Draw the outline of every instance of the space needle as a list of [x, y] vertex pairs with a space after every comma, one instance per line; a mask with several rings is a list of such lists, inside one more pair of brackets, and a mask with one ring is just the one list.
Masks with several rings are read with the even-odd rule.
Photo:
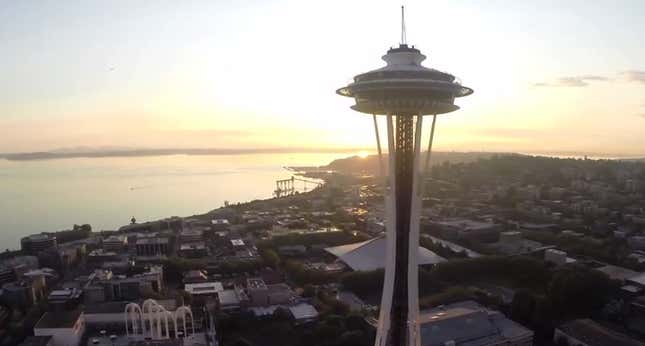
[[[382, 176], [385, 176], [386, 242], [386, 253], [385, 276], [375, 346], [417, 346], [421, 345], [419, 324], [418, 283], [418, 266], [419, 224], [424, 177], [428, 171], [437, 115], [452, 112], [460, 108], [454, 102], [456, 98], [472, 94], [473, 90], [460, 84], [453, 75], [422, 66], [425, 56], [413, 46], [408, 46], [406, 39], [404, 11], [402, 6], [402, 26], [401, 41], [398, 47], [389, 49], [382, 59], [387, 63], [385, 67], [355, 76], [352, 83], [337, 90], [338, 95], [354, 98], [355, 103], [351, 108], [356, 111], [372, 115], [373, 119]], [[378, 128], [377, 115], [384, 115], [386, 120], [388, 156], [388, 171], [386, 175]], [[424, 116], [433, 116], [427, 152], [422, 170], [421, 164], [422, 126]]]

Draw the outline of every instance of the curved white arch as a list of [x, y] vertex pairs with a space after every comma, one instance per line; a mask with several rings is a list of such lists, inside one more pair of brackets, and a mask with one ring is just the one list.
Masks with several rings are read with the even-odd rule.
[[184, 337], [188, 336], [187, 329], [187, 317], [190, 317], [192, 331], [191, 335], [194, 334], [194, 321], [192, 312], [188, 306], [181, 306], [173, 313], [167, 310], [161, 305], [153, 299], [147, 299], [141, 306], [135, 303], [128, 303], [125, 308], [124, 317], [127, 337], [141, 335], [144, 337], [149, 337], [154, 340], [167, 339], [171, 338], [171, 327], [169, 320], [172, 322], [176, 337], [178, 333], [178, 319], [181, 317]]
[[195, 334], [194, 327], [194, 320], [192, 312], [190, 308], [186, 306], [181, 306], [174, 312], [175, 326], [175, 335], [178, 335], [178, 319], [181, 318], [183, 323], [182, 322], [183, 330], [182, 330], [184, 337], [188, 337], [186, 321], [186, 317], [189, 316], [191, 321], [191, 335]]
[[132, 331], [132, 335], [139, 335], [138, 331], [140, 324], [142, 327], [142, 313], [141, 309], [139, 305], [135, 303], [130, 303], [126, 305], [124, 313], [124, 318], [126, 330], [126, 336], [130, 336], [130, 328]]

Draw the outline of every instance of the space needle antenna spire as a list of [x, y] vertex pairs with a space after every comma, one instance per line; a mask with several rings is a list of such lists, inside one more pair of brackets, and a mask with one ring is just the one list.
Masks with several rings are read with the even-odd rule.
[[401, 45], [406, 45], [407, 43], [406, 33], [405, 20], [405, 11], [404, 6], [401, 6]]

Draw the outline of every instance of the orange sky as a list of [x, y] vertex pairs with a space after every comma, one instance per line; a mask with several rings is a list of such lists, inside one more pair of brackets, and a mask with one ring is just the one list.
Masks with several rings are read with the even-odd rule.
[[[399, 3], [370, 1], [310, 3], [287, 1], [210, 2], [204, 1], [134, 3], [129, 1], [93, 2], [39, 2], [21, 1], [0, 5], [0, 42], [8, 53], [0, 55], [0, 152], [32, 151], [81, 146], [162, 147], [335, 147], [374, 148], [371, 119], [348, 109], [352, 102], [333, 93], [358, 73], [383, 66], [380, 56], [399, 39]], [[407, 1], [408, 40], [428, 56], [425, 65], [455, 74], [466, 85], [475, 89], [475, 94], [459, 101], [462, 110], [439, 119], [436, 140], [437, 150], [519, 151], [540, 153], [566, 151], [634, 155], [645, 154], [645, 68], [642, 58], [645, 50], [639, 42], [645, 32], [641, 18], [645, 5], [636, 0], [610, 1], [538, 1], [523, 5], [504, 1]]]

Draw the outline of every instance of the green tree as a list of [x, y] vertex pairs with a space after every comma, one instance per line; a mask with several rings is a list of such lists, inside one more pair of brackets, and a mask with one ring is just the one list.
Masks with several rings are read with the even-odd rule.
[[522, 289], [515, 292], [511, 305], [510, 313], [510, 317], [514, 320], [526, 325], [530, 322], [536, 305], [535, 298], [528, 290]]
[[263, 249], [259, 252], [265, 265], [270, 267], [276, 269], [280, 263], [280, 258], [276, 252], [272, 249]]
[[547, 294], [550, 301], [559, 317], [572, 318], [582, 316], [587, 316], [595, 312], [599, 311], [617, 290], [618, 284], [609, 279], [604, 273], [579, 265], [570, 265], [556, 270], [548, 287]]

